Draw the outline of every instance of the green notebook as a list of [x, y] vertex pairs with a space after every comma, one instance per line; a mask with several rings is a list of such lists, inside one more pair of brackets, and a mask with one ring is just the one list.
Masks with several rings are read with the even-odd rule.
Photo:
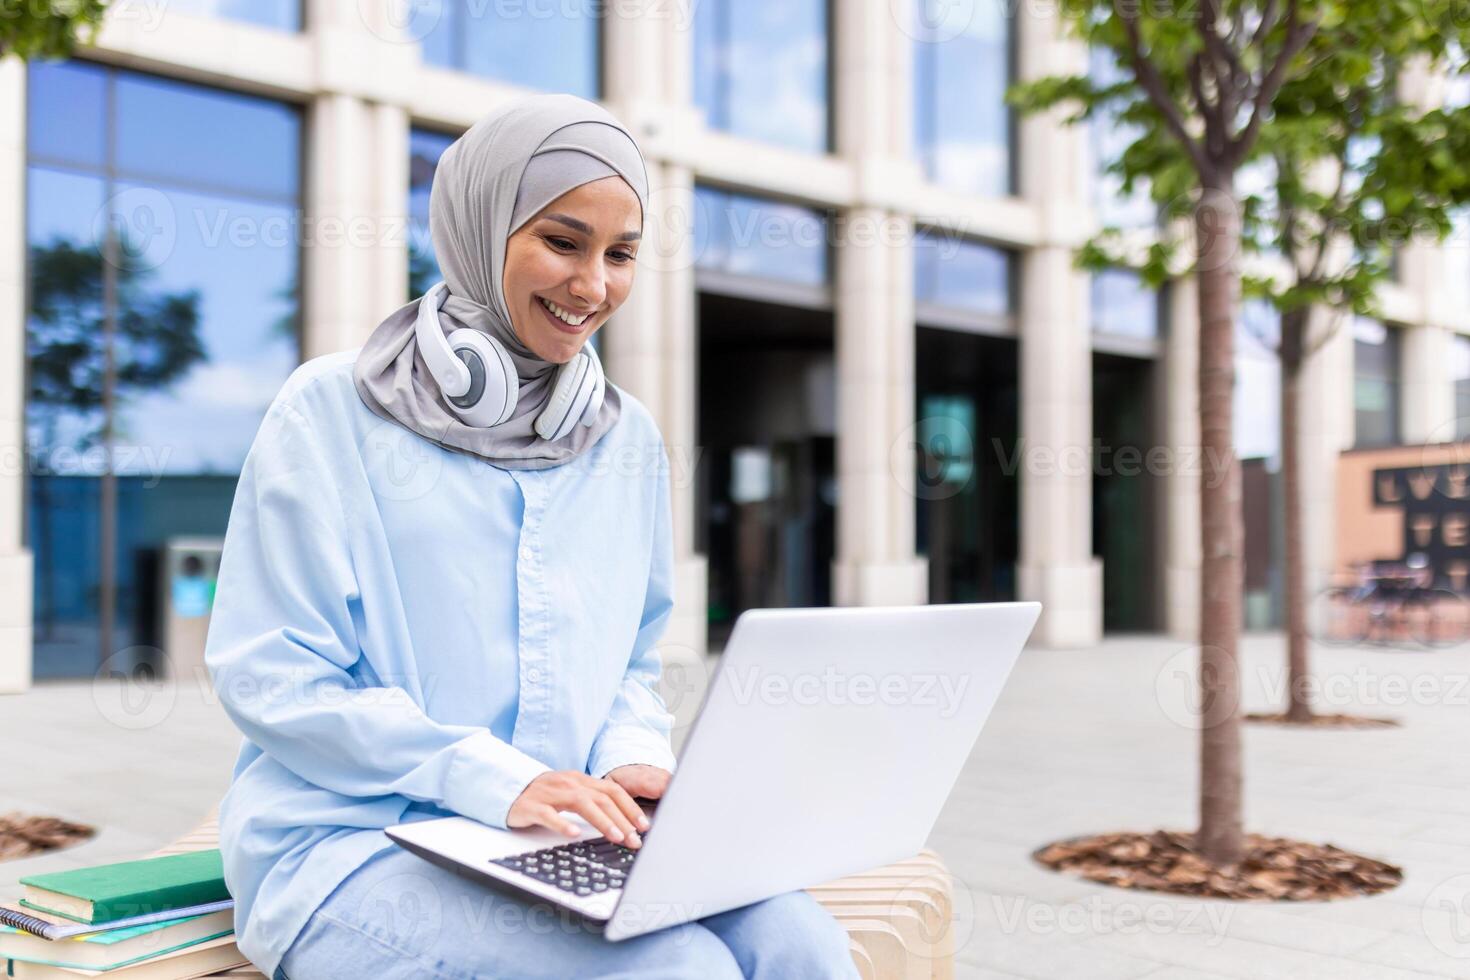
[[43, 874], [19, 879], [27, 890], [20, 904], [82, 922], [103, 923], [135, 915], [197, 905], [230, 898], [224, 881], [221, 854], [217, 849]]

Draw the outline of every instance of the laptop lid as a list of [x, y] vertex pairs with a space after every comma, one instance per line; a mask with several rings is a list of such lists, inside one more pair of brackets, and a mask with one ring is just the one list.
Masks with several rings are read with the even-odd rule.
[[913, 856], [924, 844], [1041, 611], [1037, 602], [886, 607], [751, 610], [739, 616], [646, 843], [636, 862], [605, 934], [618, 940]]

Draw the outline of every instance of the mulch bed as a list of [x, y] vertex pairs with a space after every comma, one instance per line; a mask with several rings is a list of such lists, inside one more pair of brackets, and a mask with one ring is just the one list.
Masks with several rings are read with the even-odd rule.
[[95, 828], [48, 816], [31, 816], [18, 813], [0, 814], [0, 861], [23, 857], [67, 846], [89, 839], [96, 834]]
[[1285, 713], [1249, 713], [1243, 716], [1246, 722], [1299, 728], [1354, 729], [1374, 729], [1400, 727], [1400, 721], [1389, 718], [1377, 718], [1340, 714], [1314, 714], [1305, 722], [1290, 721]]
[[1332, 846], [1247, 834], [1245, 856], [1239, 865], [1217, 867], [1207, 862], [1192, 850], [1194, 833], [1157, 830], [1151, 833], [1112, 833], [1065, 840], [1042, 846], [1032, 857], [1049, 868], [1118, 887], [1211, 898], [1257, 901], [1318, 901], [1374, 894], [1395, 888], [1402, 880], [1401, 868]]

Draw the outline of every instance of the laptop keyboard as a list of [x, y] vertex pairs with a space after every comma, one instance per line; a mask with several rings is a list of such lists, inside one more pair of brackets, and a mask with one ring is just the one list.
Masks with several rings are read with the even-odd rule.
[[638, 852], [603, 839], [595, 839], [570, 843], [493, 860], [493, 864], [516, 871], [575, 895], [586, 896], [622, 888], [628, 870]]

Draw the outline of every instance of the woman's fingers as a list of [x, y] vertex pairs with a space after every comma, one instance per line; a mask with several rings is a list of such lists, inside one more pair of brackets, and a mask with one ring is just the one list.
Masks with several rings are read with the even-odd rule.
[[548, 805], [543, 805], [536, 810], [536, 823], [549, 829], [570, 836], [577, 836], [581, 830], [573, 823], [564, 818], [554, 806]]
[[633, 848], [641, 844], [636, 825], [622, 811], [610, 794], [604, 794], [597, 797], [599, 804], [623, 836], [622, 843]]
[[637, 831], [648, 827], [646, 819], [627, 791], [615, 782], [569, 771], [545, 773], [533, 780], [513, 804], [507, 816], [507, 825], [511, 827], [539, 825], [574, 838], [580, 833], [580, 828], [561, 814], [565, 812], [574, 812], [610, 841], [636, 848], [642, 844]]
[[607, 789], [609, 796], [629, 822], [638, 830], [647, 830], [649, 825], [646, 816], [625, 787], [615, 781], [608, 779], [601, 780]]
[[626, 835], [604, 805], [604, 796], [595, 792], [586, 792], [578, 797], [573, 804], [575, 811], [606, 838], [616, 843], [625, 843]]

